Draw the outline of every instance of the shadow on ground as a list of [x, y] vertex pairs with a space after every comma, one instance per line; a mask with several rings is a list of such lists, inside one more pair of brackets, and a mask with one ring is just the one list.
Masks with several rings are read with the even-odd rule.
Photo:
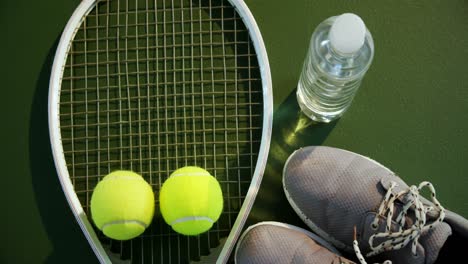
[[282, 186], [282, 171], [286, 160], [292, 152], [302, 147], [313, 145], [321, 145], [336, 125], [336, 121], [331, 123], [326, 124], [313, 122], [301, 112], [297, 103], [295, 89], [293, 91], [274, 113], [272, 137], [267, 165], [259, 192], [245, 227], [260, 221], [276, 221], [283, 222], [303, 227], [305, 226], [290, 206], [284, 194]]
[[41, 216], [42, 223], [53, 246], [53, 251], [46, 261], [46, 263], [82, 263], [85, 259], [87, 264], [97, 260], [80, 229], [68, 205], [59, 181], [53, 160], [49, 136], [48, 123], [48, 103], [49, 81], [53, 61], [58, 39], [50, 50], [39, 74], [33, 99], [30, 117], [29, 145], [30, 159], [30, 165], [32, 176], [32, 182], [36, 200]]

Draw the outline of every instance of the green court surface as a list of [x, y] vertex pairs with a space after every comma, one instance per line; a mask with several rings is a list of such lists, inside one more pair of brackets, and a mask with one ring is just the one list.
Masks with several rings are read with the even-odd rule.
[[[412, 185], [428, 179], [435, 185], [439, 199], [446, 208], [468, 217], [468, 139], [468, 77], [466, 63], [468, 59], [468, 1], [451, 1], [345, 1], [305, 0], [287, 1], [246, 0], [261, 30], [269, 57], [272, 74], [274, 99], [274, 121], [270, 155], [261, 188], [247, 224], [265, 220], [273, 220], [304, 226], [290, 207], [282, 192], [281, 173], [286, 158], [297, 148], [310, 145], [324, 145], [342, 148], [368, 156], [389, 167]], [[5, 32], [2, 39], [2, 80], [3, 97], [2, 158], [3, 176], [2, 201], [6, 207], [0, 220], [3, 236], [0, 248], [0, 263], [95, 263], [96, 259], [68, 206], [59, 183], [53, 161], [49, 141], [47, 111], [49, 76], [55, 49], [62, 30], [80, 0], [11, 1], [0, 2], [0, 20]], [[300, 114], [295, 95], [296, 86], [310, 37], [316, 25], [328, 17], [350, 11], [361, 16], [373, 35], [375, 47], [375, 58], [351, 107], [341, 119], [330, 124], [314, 124]]]

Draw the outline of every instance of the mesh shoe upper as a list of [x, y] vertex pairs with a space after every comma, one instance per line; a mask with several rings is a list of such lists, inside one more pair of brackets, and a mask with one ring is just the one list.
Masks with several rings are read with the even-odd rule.
[[[363, 253], [370, 251], [369, 238], [374, 234], [385, 231], [386, 218], [382, 216], [377, 216], [376, 213], [389, 187], [389, 182], [396, 182], [398, 187], [394, 191], [410, 188], [403, 181], [392, 172], [380, 164], [368, 158], [348, 151], [327, 147], [308, 147], [299, 150], [292, 154], [286, 163], [283, 174], [283, 184], [286, 195], [293, 208], [312, 230], [337, 247], [352, 253], [353, 227], [357, 225], [358, 239]], [[447, 223], [441, 223], [430, 230], [421, 234], [417, 247], [417, 253], [414, 257], [409, 246], [403, 248], [399, 250], [381, 253], [381, 257], [399, 263], [433, 263], [436, 259], [439, 251], [452, 231]], [[414, 220], [414, 214], [408, 214], [405, 218], [406, 225], [411, 225]], [[395, 209], [395, 216], [401, 209], [405, 200], [398, 200]], [[398, 223], [392, 222], [391, 229], [396, 231], [401, 227]], [[372, 223], [375, 217], [379, 217], [378, 226], [372, 227]]]

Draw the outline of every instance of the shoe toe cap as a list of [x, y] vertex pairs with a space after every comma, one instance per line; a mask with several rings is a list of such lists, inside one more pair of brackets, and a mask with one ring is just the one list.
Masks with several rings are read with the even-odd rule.
[[313, 230], [321, 235], [328, 235], [341, 241], [348, 241], [352, 234], [353, 226], [358, 225], [366, 212], [376, 209], [382, 200], [385, 192], [380, 183], [382, 178], [389, 179], [397, 178], [392, 172], [380, 164], [366, 157], [342, 149], [320, 146], [313, 146], [300, 149], [291, 155], [284, 168], [283, 175], [283, 185], [287, 198], [295, 210]]
[[236, 263], [248, 264], [273, 263], [323, 263], [323, 261], [329, 261], [329, 263], [338, 256], [321, 246], [306, 234], [294, 229], [266, 223], [263, 223], [247, 229], [239, 241], [236, 249], [235, 258]]

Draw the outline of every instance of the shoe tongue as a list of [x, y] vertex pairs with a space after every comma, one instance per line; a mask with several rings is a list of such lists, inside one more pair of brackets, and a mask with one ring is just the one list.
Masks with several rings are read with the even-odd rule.
[[[411, 241], [403, 249], [384, 252], [378, 255], [378, 259], [381, 261], [387, 260], [391, 260], [395, 263], [404, 264], [433, 264], [436, 260], [441, 249], [452, 232], [451, 228], [447, 223], [443, 222], [421, 233], [417, 247], [417, 257], [414, 257], [411, 251]], [[369, 239], [373, 234], [378, 233], [385, 232], [386, 219], [382, 218], [379, 221], [377, 230], [372, 230], [372, 223], [377, 214], [374, 213], [368, 213], [365, 218], [361, 230], [361, 235], [359, 239], [359, 244], [362, 251], [366, 253], [370, 251]], [[397, 232], [399, 226], [396, 222], [392, 221], [392, 232]], [[387, 239], [374, 239], [374, 247], [386, 240]], [[413, 223], [409, 216], [406, 223]]]
[[438, 225], [433, 228], [422, 233], [419, 239], [419, 242], [417, 246], [417, 252], [418, 256], [414, 257], [411, 251], [411, 242], [405, 247], [399, 250], [391, 251], [382, 253], [380, 257], [384, 260], [388, 259], [393, 261], [393, 263], [404, 264], [414, 264], [418, 263], [423, 264], [431, 264], [435, 263], [440, 252], [447, 239], [451, 234], [451, 227], [446, 223], [442, 222], [442, 223]]
[[341, 257], [336, 257], [331, 264], [356, 264], [356, 263]]
[[426, 264], [431, 264], [435, 262], [441, 249], [447, 240], [452, 233], [452, 229], [447, 223], [443, 222], [433, 228], [422, 233], [419, 242], [425, 249], [426, 260]]
[[[433, 228], [422, 233], [419, 240], [420, 245], [424, 248], [425, 256], [426, 260], [425, 261], [426, 264], [431, 264], [435, 262], [440, 251], [442, 247], [445, 243], [448, 237], [452, 234], [452, 230], [449, 224], [442, 222], [440, 224], [433, 227]], [[403, 190], [405, 190], [409, 187], [402, 181], [397, 182], [397, 186], [393, 189], [393, 193], [396, 194]], [[426, 216], [429, 223], [435, 220], [438, 216], [439, 212], [429, 211]], [[381, 182], [382, 187], [387, 191], [390, 185], [390, 181], [386, 179], [382, 179]], [[420, 195], [420, 197], [421, 201], [426, 205], [434, 205], [429, 201]], [[414, 214], [410, 214], [410, 217], [407, 218], [407, 224], [410, 225], [412, 224], [414, 218]], [[405, 195], [398, 200], [404, 204], [404, 203], [408, 202]], [[411, 247], [409, 243], [406, 247]], [[397, 209], [402, 209], [400, 208], [397, 205]]]

